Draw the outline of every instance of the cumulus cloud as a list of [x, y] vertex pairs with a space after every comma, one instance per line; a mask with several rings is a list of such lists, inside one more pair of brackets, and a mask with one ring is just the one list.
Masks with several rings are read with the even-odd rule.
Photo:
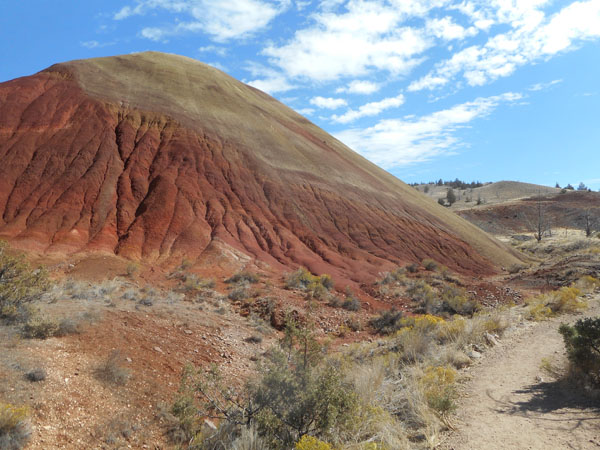
[[161, 10], [184, 15], [186, 20], [179, 20], [174, 24], [158, 27], [147, 27], [141, 30], [141, 36], [151, 40], [160, 41], [170, 36], [190, 32], [202, 32], [211, 36], [215, 41], [219, 42], [246, 37], [264, 28], [277, 16], [289, 8], [290, 0], [230, 0], [225, 2], [220, 0], [137, 0], [136, 6], [125, 6], [114, 15], [114, 20], [123, 20], [134, 15], [142, 15], [151, 10]]
[[310, 104], [311, 104], [320, 108], [327, 109], [337, 109], [343, 106], [346, 106], [347, 104], [346, 100], [338, 98], [327, 98], [319, 96], [310, 99]]
[[470, 122], [488, 115], [501, 104], [514, 102], [522, 99], [522, 94], [510, 92], [500, 95], [488, 97], [481, 97], [469, 102], [456, 105], [448, 109], [435, 112], [421, 117], [409, 116], [402, 119], [392, 119], [382, 120], [373, 126], [365, 129], [349, 129], [336, 134], [337, 138], [375, 163], [387, 169], [403, 166], [426, 161], [438, 156], [451, 153], [461, 144], [456, 134], [457, 130], [466, 127]]
[[403, 21], [412, 14], [421, 13], [427, 8], [416, 9], [420, 2], [402, 2], [395, 4], [373, 1], [362, 1], [356, 0], [347, 2], [342, 13], [322, 11], [311, 16], [314, 24], [306, 28], [296, 31], [292, 39], [282, 45], [273, 44], [266, 47], [263, 52], [271, 62], [282, 69], [289, 77], [309, 79], [315, 81], [329, 81], [350, 76], [363, 76], [374, 70], [386, 71], [395, 76], [405, 74], [422, 61], [421, 53], [432, 45], [424, 30], [403, 25]]
[[476, 35], [478, 33], [478, 29], [473, 26], [466, 28], [458, 24], [450, 17], [448, 16], [440, 19], [436, 18], [429, 20], [426, 25], [428, 31], [435, 36], [446, 41], [455, 40], [459, 40]]
[[518, 67], [543, 59], [552, 57], [559, 53], [575, 49], [579, 42], [600, 37], [600, 1], [574, 2], [547, 18], [540, 8], [546, 4], [547, 0], [532, 0], [528, 2], [499, 2], [495, 17], [496, 23], [506, 23], [512, 28], [507, 32], [494, 35], [483, 45], [472, 45], [457, 52], [449, 59], [438, 63], [432, 72], [410, 84], [408, 91], [432, 89], [445, 85], [461, 74], [470, 86], [480, 86], [501, 77], [510, 76]]
[[404, 96], [401, 94], [396, 97], [386, 98], [380, 101], [375, 102], [371, 102], [361, 106], [356, 110], [351, 109], [341, 116], [333, 115], [332, 120], [339, 123], [349, 123], [363, 117], [370, 116], [375, 116], [388, 109], [401, 106], [405, 102]]
[[244, 79], [244, 82], [254, 87], [272, 95], [277, 93], [290, 91], [296, 87], [295, 85], [291, 84], [285, 76], [279, 72], [273, 69], [257, 63], [251, 62], [246, 65], [246, 70], [250, 72], [255, 79], [248, 81]]

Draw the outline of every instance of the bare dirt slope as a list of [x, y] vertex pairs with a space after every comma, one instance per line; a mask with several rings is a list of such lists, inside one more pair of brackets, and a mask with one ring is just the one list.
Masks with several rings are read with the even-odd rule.
[[[581, 390], [574, 389], [564, 381], [557, 381], [541, 368], [542, 359], [547, 358], [554, 364], [565, 363], [564, 346], [557, 329], [561, 322], [573, 322], [582, 316], [562, 317], [545, 322], [528, 323], [505, 338], [500, 345], [489, 351], [479, 365], [471, 369], [469, 374], [471, 378], [464, 387], [465, 396], [460, 403], [457, 421], [457, 431], [443, 443], [442, 448], [460, 450], [499, 449], [530, 449], [535, 450], [558, 449], [600, 449], [600, 402]], [[595, 305], [585, 315], [598, 315], [600, 308], [596, 299]]]
[[498, 235], [504, 234], [527, 233], [533, 234], [539, 220], [539, 213], [541, 208], [542, 220], [544, 227], [556, 234], [567, 229], [585, 229], [587, 216], [593, 231], [600, 227], [600, 193], [583, 191], [566, 191], [565, 193], [547, 194], [540, 196], [536, 195], [523, 199], [494, 204], [487, 204], [469, 209], [464, 209], [457, 211], [459, 215], [487, 232]]
[[104, 252], [147, 261], [163, 261], [171, 257], [201, 259], [213, 252], [234, 250], [285, 271], [301, 265], [316, 273], [328, 273], [344, 283], [365, 281], [398, 264], [418, 262], [427, 257], [465, 274], [487, 275], [518, 261], [515, 252], [371, 163], [272, 97], [193, 59], [154, 52], [60, 63], [35, 75], [0, 84], [0, 236], [25, 249], [48, 253]]

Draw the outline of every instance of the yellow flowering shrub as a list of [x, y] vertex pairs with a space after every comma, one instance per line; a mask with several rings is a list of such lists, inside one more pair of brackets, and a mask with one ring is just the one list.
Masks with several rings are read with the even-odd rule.
[[433, 367], [431, 366], [426, 368], [420, 382], [428, 404], [431, 408], [443, 414], [449, 412], [455, 408], [454, 400], [456, 396], [454, 384], [456, 380], [456, 371], [450, 367], [442, 366]]
[[316, 438], [308, 435], [304, 435], [295, 445], [295, 450], [333, 450], [331, 445]]

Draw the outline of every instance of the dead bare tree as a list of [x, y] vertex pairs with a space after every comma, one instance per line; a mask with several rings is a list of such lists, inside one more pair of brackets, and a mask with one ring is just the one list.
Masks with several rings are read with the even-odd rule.
[[542, 202], [541, 194], [540, 194], [536, 203], [535, 214], [533, 218], [525, 215], [525, 220], [531, 232], [533, 232], [535, 239], [540, 243], [545, 234], [551, 234], [551, 226], [549, 218], [545, 207]]
[[593, 233], [593, 229], [596, 223], [596, 218], [593, 217], [590, 209], [587, 209], [584, 214], [584, 228], [586, 236], [586, 237], [590, 237]]

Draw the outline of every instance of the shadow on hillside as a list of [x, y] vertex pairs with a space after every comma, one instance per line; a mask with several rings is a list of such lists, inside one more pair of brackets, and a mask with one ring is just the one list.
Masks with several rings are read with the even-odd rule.
[[576, 387], [570, 385], [563, 380], [550, 382], [542, 382], [534, 384], [513, 392], [516, 395], [529, 397], [527, 401], [513, 401], [501, 402], [503, 406], [498, 409], [499, 413], [514, 415], [546, 414], [551, 413], [553, 421], [560, 420], [561, 415], [565, 416], [565, 420], [582, 422], [588, 420], [598, 420], [600, 413], [600, 401], [599, 397]]

